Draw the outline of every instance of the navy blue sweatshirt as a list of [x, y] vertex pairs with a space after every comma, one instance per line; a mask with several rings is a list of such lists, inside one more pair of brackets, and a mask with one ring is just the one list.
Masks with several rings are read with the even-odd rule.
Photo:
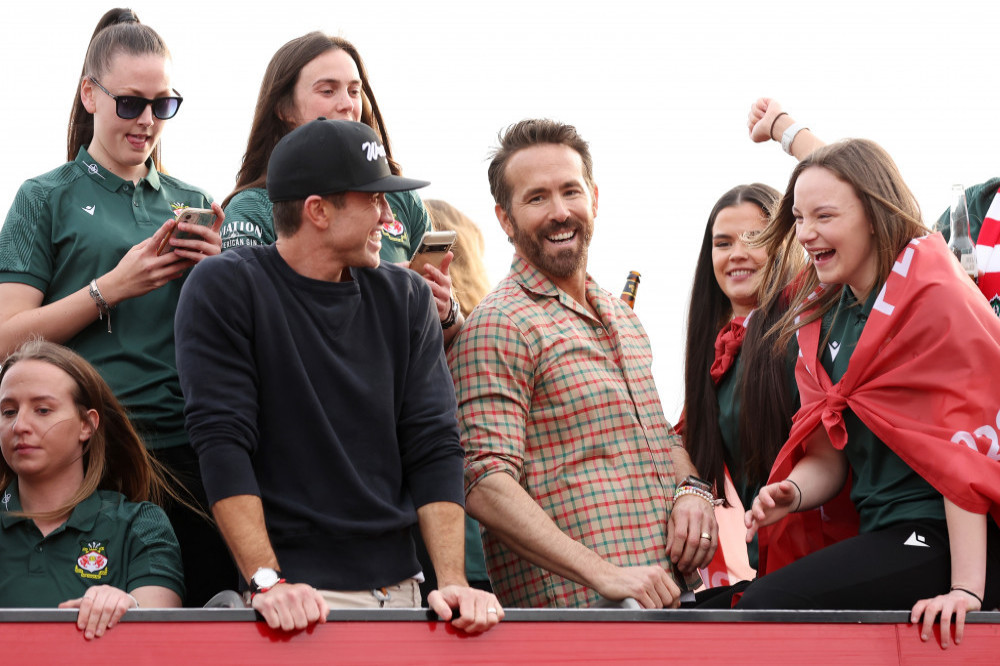
[[186, 403], [185, 414], [189, 438], [198, 455], [209, 502], [237, 495], [260, 495], [268, 532], [284, 577], [322, 589], [361, 590], [397, 583], [420, 570], [410, 535], [417, 507], [442, 500], [463, 504], [463, 455], [457, 426], [455, 393], [443, 350], [442, 334], [429, 287], [417, 273], [390, 264], [374, 269], [351, 269], [353, 281], [334, 283], [306, 278], [288, 267], [273, 245], [238, 248], [198, 263], [184, 285], [175, 318], [177, 364]]

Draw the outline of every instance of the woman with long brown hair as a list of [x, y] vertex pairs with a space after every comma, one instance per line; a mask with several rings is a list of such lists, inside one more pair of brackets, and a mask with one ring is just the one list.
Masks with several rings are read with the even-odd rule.
[[[751, 535], [792, 513], [821, 505], [851, 480], [851, 498], [860, 518], [859, 534], [807, 556], [750, 584], [736, 608], [911, 609], [911, 622], [922, 622], [922, 639], [928, 640], [937, 615], [941, 617], [943, 647], [951, 642], [949, 626], [954, 617], [957, 643], [961, 641], [966, 613], [1000, 604], [1000, 459], [996, 426], [1000, 397], [1000, 323], [937, 234], [929, 235], [914, 197], [888, 154], [871, 140], [848, 140], [817, 149], [796, 166], [773, 221], [759, 239], [772, 256], [797, 245], [807, 251], [811, 265], [775, 330], [779, 346], [796, 339], [800, 350], [795, 374], [802, 404], [767, 484], [761, 490], [746, 518]], [[780, 294], [766, 283], [765, 304]]]
[[[265, 189], [267, 168], [271, 153], [281, 138], [300, 125], [320, 117], [362, 122], [373, 128], [379, 137], [392, 173], [399, 176], [402, 170], [393, 157], [389, 136], [363, 61], [356, 47], [346, 39], [316, 31], [294, 39], [279, 48], [269, 63], [262, 80], [247, 146], [234, 190], [223, 203], [228, 220], [222, 229], [223, 249], [227, 250], [245, 245], [271, 244], [276, 240], [272, 215], [272, 206]], [[380, 255], [383, 262], [402, 263], [411, 259], [425, 233], [431, 230], [431, 220], [416, 191], [385, 193], [394, 217], [392, 222], [383, 224]], [[464, 319], [451, 292], [450, 258], [446, 258], [439, 269], [433, 266], [425, 266], [423, 275], [431, 287], [447, 344], [459, 330]]]
[[165, 513], [149, 500], [161, 500], [169, 493], [146, 448], [108, 386], [92, 366], [71, 350], [51, 342], [28, 341], [0, 365], [0, 493], [0, 549], [6, 562], [0, 575], [0, 605], [8, 607], [44, 607], [79, 608], [78, 625], [87, 638], [99, 637], [133, 607], [179, 607], [184, 589], [178, 543]]

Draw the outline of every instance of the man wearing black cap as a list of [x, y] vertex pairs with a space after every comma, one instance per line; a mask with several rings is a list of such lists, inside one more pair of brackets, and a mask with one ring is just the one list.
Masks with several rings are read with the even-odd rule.
[[327, 607], [419, 606], [421, 573], [409, 530], [418, 521], [440, 584], [427, 601], [446, 620], [459, 607], [455, 627], [483, 632], [504, 615], [494, 596], [468, 587], [464, 577], [462, 455], [455, 414], [456, 403], [430, 290], [419, 274], [393, 265], [380, 265], [381, 224], [392, 215], [383, 193], [424, 187], [429, 183], [391, 175], [384, 150], [373, 131], [362, 123], [319, 119], [298, 128], [279, 141], [270, 159], [267, 182], [278, 239], [274, 245], [241, 247], [205, 263], [189, 277], [176, 314], [177, 357], [191, 442], [198, 453], [213, 514], [252, 592], [252, 604], [274, 628], [293, 629], [325, 621]]

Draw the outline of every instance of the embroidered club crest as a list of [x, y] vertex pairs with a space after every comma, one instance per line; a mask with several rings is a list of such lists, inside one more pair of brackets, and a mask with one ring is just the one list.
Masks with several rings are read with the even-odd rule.
[[989, 302], [996, 315], [1000, 318], [1000, 295], [995, 294]]
[[394, 218], [391, 223], [384, 223], [382, 226], [382, 230], [383, 234], [391, 239], [396, 240], [400, 239], [406, 235], [406, 228], [398, 221], [400, 220]]
[[82, 544], [82, 554], [78, 557], [74, 571], [84, 579], [95, 580], [99, 580], [108, 575], [108, 567], [109, 561], [105, 554], [106, 548], [101, 542], [94, 541]]
[[171, 202], [170, 206], [176, 217], [179, 212], [184, 209], [190, 207], [186, 203], [178, 202]]

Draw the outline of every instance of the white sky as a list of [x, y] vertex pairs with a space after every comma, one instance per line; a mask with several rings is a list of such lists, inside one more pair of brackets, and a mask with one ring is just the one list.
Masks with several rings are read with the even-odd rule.
[[[317, 28], [355, 42], [364, 58], [399, 161], [408, 175], [433, 181], [422, 196], [449, 200], [481, 225], [488, 241], [487, 264], [494, 282], [506, 273], [512, 252], [497, 224], [486, 178], [487, 154], [499, 129], [522, 118], [544, 116], [575, 124], [592, 146], [601, 206], [590, 256], [590, 271], [606, 289], [618, 293], [630, 269], [643, 273], [636, 309], [653, 342], [655, 373], [667, 416], [673, 420], [681, 409], [685, 319], [692, 273], [705, 221], [714, 201], [732, 185], [759, 180], [783, 190], [793, 163], [776, 144], [755, 145], [746, 138], [745, 117], [752, 100], [769, 95], [826, 140], [860, 135], [880, 142], [893, 155], [931, 222], [947, 207], [951, 183], [976, 183], [1000, 174], [996, 156], [1000, 149], [1000, 3], [992, 0], [910, 1], [871, 0], [666, 2], [623, 0], [400, 1], [343, 3], [292, 0], [231, 2], [175, 0], [132, 4], [141, 19], [162, 34], [174, 55], [174, 85], [185, 97], [184, 106], [164, 133], [164, 157], [170, 172], [223, 198], [231, 190], [245, 145], [261, 75], [274, 50], [290, 39]], [[38, 4], [8, 3], [3, 10], [1, 126], [6, 134], [0, 162], [0, 201], [5, 212], [22, 180], [52, 169], [64, 160], [67, 118], [89, 37], [108, 4], [81, 0]]]

